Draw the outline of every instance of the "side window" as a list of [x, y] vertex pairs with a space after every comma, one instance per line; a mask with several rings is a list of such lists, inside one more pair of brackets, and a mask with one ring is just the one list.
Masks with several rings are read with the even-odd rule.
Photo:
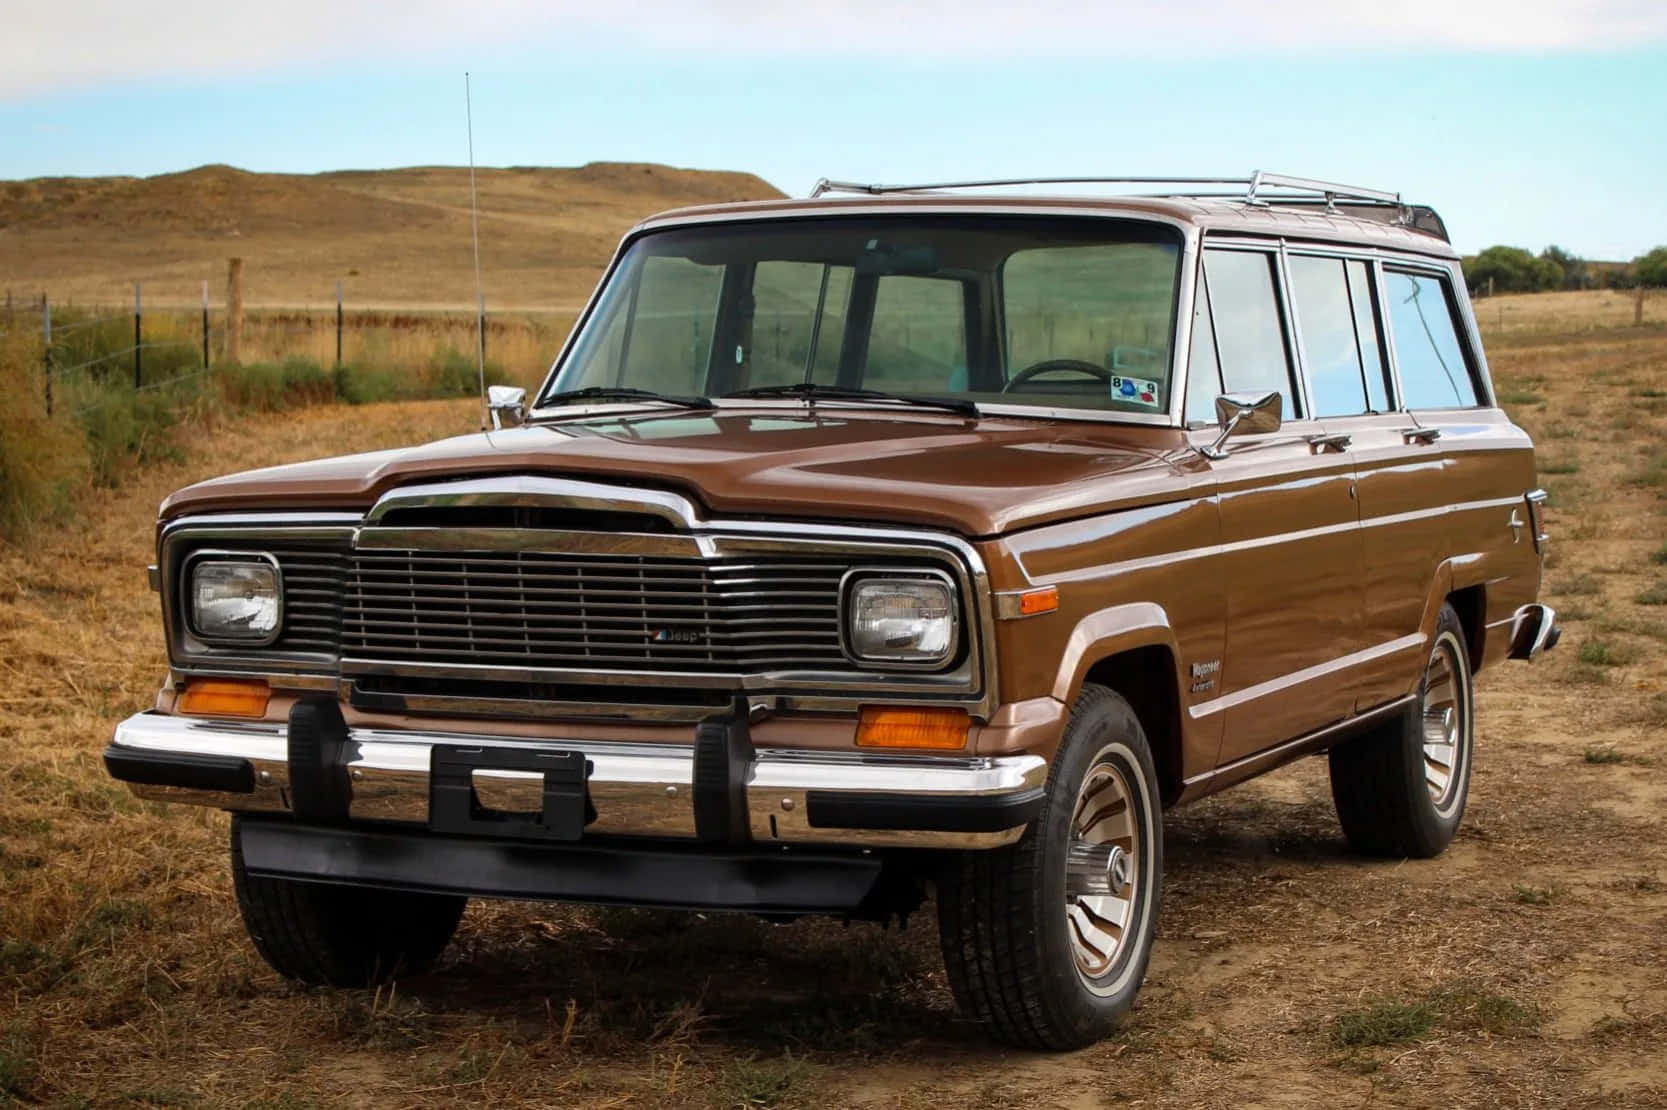
[[1209, 288], [1211, 312], [1223, 384], [1228, 392], [1262, 392], [1276, 390], [1282, 395], [1282, 417], [1292, 420], [1296, 412], [1294, 387], [1276, 289], [1273, 254], [1260, 251], [1212, 250], [1205, 251], [1205, 273]]
[[963, 284], [956, 280], [888, 274], [878, 278], [863, 387], [897, 391], [958, 392], [967, 389], [967, 342]]
[[1381, 318], [1375, 289], [1366, 262], [1351, 259], [1346, 265], [1350, 297], [1370, 410], [1374, 412], [1387, 412], [1391, 406], [1382, 337]]
[[1345, 265], [1341, 259], [1292, 254], [1289, 259], [1292, 298], [1305, 359], [1313, 415], [1318, 417], [1359, 415], [1368, 409], [1355, 317]]
[[[829, 382], [835, 378], [853, 270], [849, 267], [829, 267], [816, 263], [785, 261], [762, 261], [755, 266], [748, 381], [736, 387], [788, 384], [809, 380]], [[823, 315], [818, 327], [818, 308]]]
[[1478, 403], [1475, 386], [1459, 341], [1453, 310], [1443, 279], [1428, 275], [1386, 270], [1384, 278], [1405, 408], [1473, 407]]
[[1187, 399], [1185, 418], [1190, 423], [1197, 422], [1210, 423], [1215, 420], [1214, 399], [1223, 392], [1211, 318], [1208, 288], [1205, 282], [1200, 281], [1195, 295], [1188, 369]]

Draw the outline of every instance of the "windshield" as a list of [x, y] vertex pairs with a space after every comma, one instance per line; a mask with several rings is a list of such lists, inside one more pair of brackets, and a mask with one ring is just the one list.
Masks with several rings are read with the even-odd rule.
[[597, 387], [628, 387], [670, 394], [720, 397], [748, 389], [801, 383], [1005, 404], [1163, 414], [1167, 408], [1182, 238], [1169, 226], [1136, 221], [978, 215], [801, 219], [674, 229], [648, 234], [634, 241], [608, 282], [545, 394]]

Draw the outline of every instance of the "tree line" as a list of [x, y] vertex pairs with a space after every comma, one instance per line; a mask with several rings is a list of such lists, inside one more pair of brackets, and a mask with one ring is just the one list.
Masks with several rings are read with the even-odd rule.
[[1553, 244], [1536, 255], [1525, 249], [1497, 244], [1463, 260], [1462, 264], [1467, 283], [1474, 294], [1532, 292], [1610, 288], [1667, 287], [1667, 246], [1660, 246], [1626, 263], [1591, 262]]

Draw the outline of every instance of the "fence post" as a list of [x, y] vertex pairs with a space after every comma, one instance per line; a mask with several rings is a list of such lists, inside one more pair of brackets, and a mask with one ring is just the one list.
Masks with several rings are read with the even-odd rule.
[[46, 413], [49, 418], [53, 412], [53, 377], [51, 339], [51, 316], [50, 305], [44, 293], [42, 299], [43, 343], [43, 360], [45, 400]]
[[336, 347], [335, 364], [338, 368], [342, 365], [343, 353], [343, 282], [338, 279], [336, 286]]
[[209, 368], [210, 356], [209, 301], [208, 283], [206, 279], [201, 282], [202, 302], [201, 314], [202, 334], [202, 367], [205, 371]]
[[225, 327], [225, 342], [224, 361], [232, 365], [239, 365], [241, 360], [241, 336], [243, 321], [243, 260], [239, 256], [229, 259], [228, 276], [228, 288]]
[[134, 289], [134, 389], [139, 389], [142, 384], [142, 319], [141, 282], [135, 281]]
[[1645, 294], [1645, 286], [1641, 281], [1636, 289], [1635, 300], [1634, 326], [1641, 326], [1643, 322]]

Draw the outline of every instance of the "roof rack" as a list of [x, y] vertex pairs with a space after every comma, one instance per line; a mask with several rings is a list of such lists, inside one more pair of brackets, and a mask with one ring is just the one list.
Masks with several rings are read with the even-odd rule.
[[[914, 184], [868, 184], [820, 179], [811, 190], [812, 199], [833, 192], [874, 195], [1033, 185], [1131, 185], [1182, 186], [1133, 195], [1170, 198], [1227, 199], [1253, 205], [1299, 204], [1323, 204], [1328, 211], [1336, 211], [1337, 200], [1407, 209], [1399, 193], [1257, 170], [1250, 177], [1205, 177], [1103, 176], [996, 179]], [[1229, 186], [1237, 189], [1201, 191], [1198, 186]]]

